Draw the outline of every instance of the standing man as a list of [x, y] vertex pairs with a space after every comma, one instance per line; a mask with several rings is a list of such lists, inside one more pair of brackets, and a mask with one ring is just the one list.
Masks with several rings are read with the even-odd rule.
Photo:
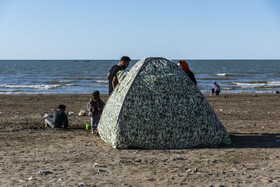
[[112, 92], [118, 83], [118, 80], [116, 74], [119, 70], [124, 70], [128, 67], [131, 60], [128, 56], [123, 56], [120, 60], [120, 62], [116, 65], [112, 66], [106, 78], [109, 82], [109, 94], [110, 96]]

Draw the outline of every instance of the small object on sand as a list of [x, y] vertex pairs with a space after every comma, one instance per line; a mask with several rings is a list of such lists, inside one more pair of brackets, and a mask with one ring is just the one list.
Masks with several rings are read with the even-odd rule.
[[80, 110], [79, 115], [80, 116], [86, 116], [86, 112], [84, 110]]
[[85, 126], [86, 126], [86, 130], [90, 130], [91, 129], [91, 125], [87, 123]]
[[78, 184], [78, 187], [84, 187], [85, 185], [85, 183], [81, 182]]
[[5, 128], [1, 126], [0, 125], [0, 130]]
[[279, 94], [280, 92], [279, 91], [275, 91], [274, 94]]
[[170, 158], [170, 159], [174, 161], [179, 160], [185, 160], [185, 158], [182, 158], [184, 157], [177, 155], [175, 155]]
[[32, 180], [32, 176], [28, 178], [28, 181]]
[[187, 173], [192, 172], [198, 172], [198, 168], [190, 169], [186, 168], [186, 171]]
[[41, 170], [36, 173], [38, 174], [45, 175], [52, 174], [52, 172], [47, 170]]
[[226, 99], [228, 99], [228, 96], [225, 96]]
[[70, 116], [74, 116], [75, 114], [75, 113], [71, 111], [67, 114]]
[[51, 117], [52, 119], [53, 115], [51, 114], [44, 113], [46, 114], [42, 117], [44, 118]]
[[106, 172], [106, 171], [102, 169], [98, 169], [98, 173], [105, 172]]
[[97, 163], [94, 163], [94, 167], [96, 167], [101, 166]]
[[61, 182], [62, 180], [62, 178], [58, 178], [58, 180], [56, 181]]
[[254, 97], [258, 97], [258, 95], [251, 95]]
[[212, 162], [213, 163], [217, 161], [214, 159], [202, 159], [198, 161], [203, 162]]

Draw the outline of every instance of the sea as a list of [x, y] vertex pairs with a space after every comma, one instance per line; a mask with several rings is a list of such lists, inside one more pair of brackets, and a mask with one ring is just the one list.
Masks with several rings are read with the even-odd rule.
[[[119, 62], [119, 60], [0, 60], [0, 95], [14, 95], [37, 94], [90, 94], [97, 89], [103, 94], [108, 94], [108, 82], [106, 76], [111, 67]], [[187, 60], [191, 71], [193, 72], [197, 80], [198, 86], [203, 93], [209, 93], [212, 85], [215, 81], [221, 86], [221, 93], [273, 93], [280, 90], [280, 60]], [[132, 60], [128, 68], [130, 68], [139, 60]], [[177, 63], [179, 61], [175, 59], [173, 62]]]

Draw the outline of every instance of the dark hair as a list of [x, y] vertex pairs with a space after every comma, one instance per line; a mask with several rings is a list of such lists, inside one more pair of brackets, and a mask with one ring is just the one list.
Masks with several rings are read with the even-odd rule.
[[120, 60], [120, 61], [124, 61], [126, 63], [131, 61], [131, 59], [127, 56], [123, 56]]
[[62, 104], [60, 105], [58, 105], [58, 109], [65, 110], [66, 106]]
[[214, 84], [217, 84], [217, 82], [214, 82]]
[[92, 95], [93, 99], [98, 100], [100, 99], [100, 95], [99, 90], [98, 92], [97, 90], [93, 92]]

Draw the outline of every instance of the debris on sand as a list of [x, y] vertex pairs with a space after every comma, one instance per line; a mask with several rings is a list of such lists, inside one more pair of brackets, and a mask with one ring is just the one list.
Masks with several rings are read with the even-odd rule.
[[106, 171], [102, 169], [98, 169], [98, 173], [105, 172], [106, 172]]
[[84, 110], [80, 110], [79, 115], [80, 116], [86, 116], [86, 112]]
[[36, 173], [38, 174], [45, 175], [52, 174], [52, 172], [47, 170], [41, 170]]
[[75, 113], [71, 111], [69, 112], [68, 113], [69, 116], [74, 116], [75, 114]]
[[212, 159], [202, 159], [198, 161], [203, 162], [209, 162], [214, 163], [218, 160]]
[[84, 187], [85, 185], [85, 183], [81, 182], [78, 184], [78, 187]]
[[94, 163], [93, 167], [99, 167], [100, 165], [98, 163]]

